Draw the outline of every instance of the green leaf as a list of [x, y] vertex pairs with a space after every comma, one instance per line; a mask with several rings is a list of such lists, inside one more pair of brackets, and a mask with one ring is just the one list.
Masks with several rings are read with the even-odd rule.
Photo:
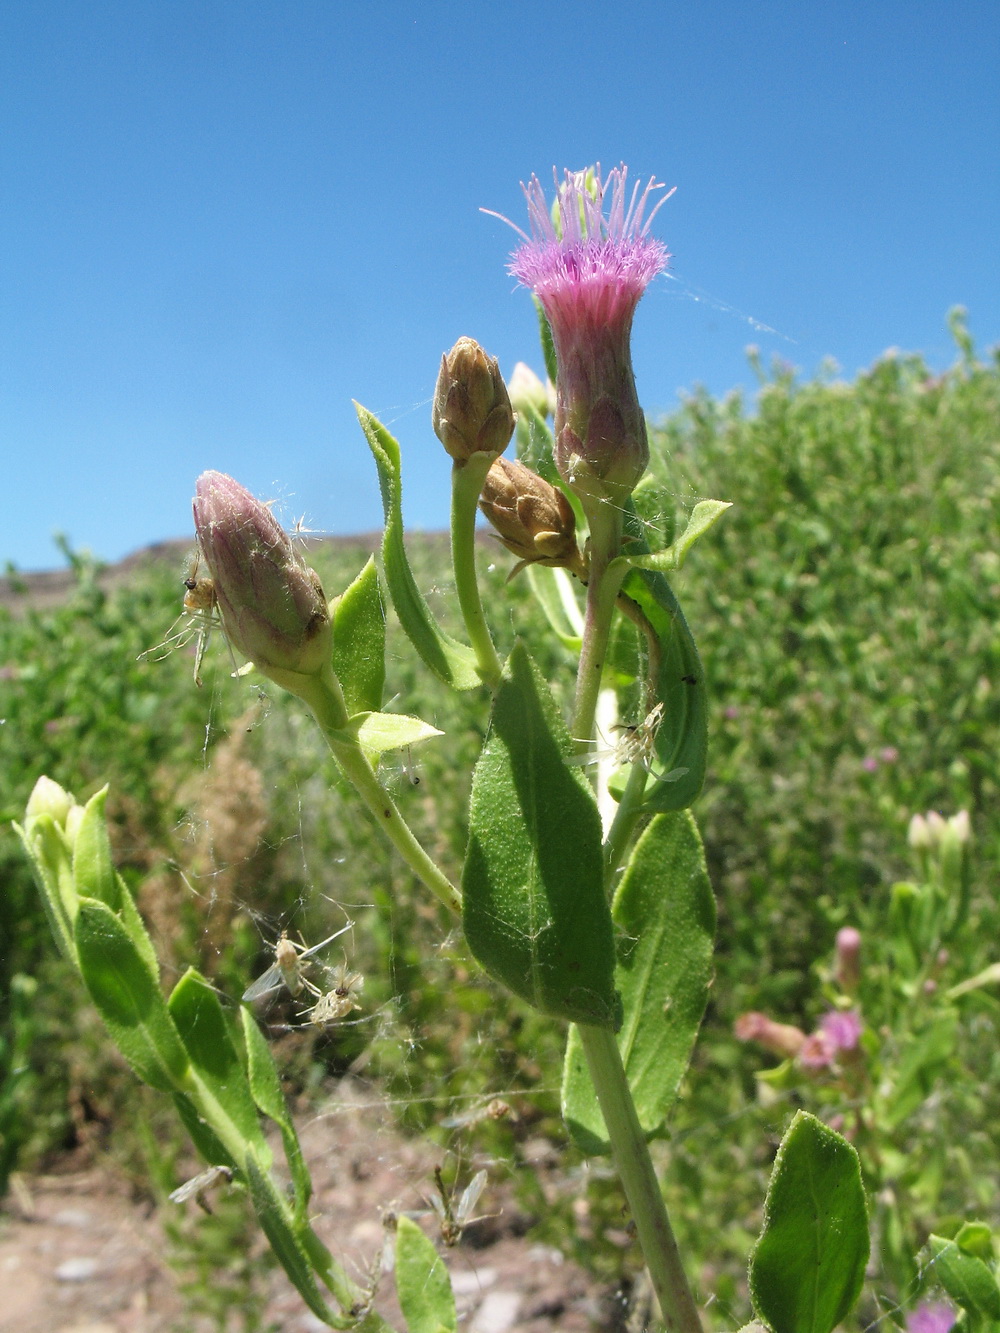
[[333, 624], [333, 667], [342, 687], [349, 714], [377, 710], [381, 707], [385, 681], [385, 611], [375, 562], [372, 556], [355, 580], [331, 605]]
[[412, 1219], [399, 1217], [396, 1239], [396, 1257], [395, 1264], [397, 1296], [409, 1333], [454, 1333], [457, 1328], [457, 1314], [449, 1275], [445, 1265], [433, 1244]]
[[193, 1070], [208, 1097], [202, 1099], [202, 1110], [211, 1126], [216, 1118], [211, 1113], [213, 1101], [243, 1141], [254, 1143], [262, 1161], [270, 1163], [270, 1152], [263, 1135], [247, 1077], [233, 1041], [226, 1018], [216, 992], [196, 970], [190, 968], [177, 983], [168, 1002], [168, 1008], [190, 1058]]
[[74, 937], [74, 927], [78, 902], [72, 870], [71, 852], [63, 831], [49, 814], [41, 814], [28, 820], [24, 828], [14, 822], [13, 827], [23, 846], [30, 862], [55, 941], [63, 954], [76, 965], [77, 961]]
[[247, 1157], [247, 1173], [252, 1203], [262, 1229], [286, 1273], [310, 1309], [329, 1326], [337, 1328], [349, 1327], [351, 1322], [335, 1315], [329, 1308], [318, 1286], [306, 1252], [299, 1240], [287, 1212], [286, 1206], [273, 1181], [256, 1160], [252, 1148]]
[[849, 1314], [860, 1292], [869, 1252], [868, 1218], [857, 1152], [843, 1137], [806, 1112], [796, 1113], [778, 1151], [765, 1204], [764, 1227], [750, 1260], [750, 1288], [755, 1311], [777, 1333], [828, 1333]]
[[77, 896], [101, 900], [117, 913], [121, 905], [122, 888], [113, 866], [105, 816], [105, 805], [109, 788], [105, 786], [91, 798], [84, 810], [73, 846], [73, 869]]
[[508, 659], [494, 702], [491, 727], [473, 777], [469, 843], [463, 878], [465, 934], [474, 955], [489, 973], [545, 1014], [607, 1027], [617, 1027], [620, 1009], [613, 982], [614, 948], [610, 913], [604, 893], [601, 826], [594, 796], [579, 768], [566, 764], [573, 747], [545, 682], [520, 643]]
[[958, 1014], [953, 1010], [947, 1009], [938, 1014], [924, 1031], [912, 1036], [897, 1067], [896, 1076], [882, 1119], [888, 1129], [895, 1129], [926, 1100], [933, 1090], [934, 1084], [944, 1065], [953, 1056], [958, 1030]]
[[535, 305], [539, 326], [540, 341], [547, 375], [552, 384], [557, 384], [557, 358], [551, 328], [540, 301], [534, 294], [532, 298]]
[[76, 947], [83, 978], [91, 997], [120, 1050], [139, 1077], [156, 1089], [171, 1092], [184, 1082], [188, 1073], [188, 1058], [159, 987], [157, 979], [121, 921], [104, 902], [81, 897], [75, 932]]
[[949, 1240], [932, 1234], [927, 1242], [931, 1260], [931, 1273], [951, 1297], [968, 1312], [992, 1320], [1000, 1320], [1000, 1289], [994, 1272], [982, 1259], [962, 1251], [955, 1240]]
[[443, 734], [440, 730], [418, 718], [402, 714], [370, 712], [351, 718], [347, 729], [356, 731], [357, 737], [365, 753], [371, 762], [375, 762], [383, 753], [404, 748]]
[[665, 706], [654, 744], [657, 771], [650, 776], [642, 802], [643, 811], [665, 812], [687, 808], [697, 797], [703, 785], [707, 750], [707, 699], [704, 673], [695, 643], [679, 605], [666, 579], [659, 573], [633, 569], [624, 581], [623, 592], [638, 604], [655, 633], [657, 644], [656, 698]]
[[634, 567], [667, 573], [681, 568], [695, 543], [711, 529], [725, 511], [732, 506], [730, 502], [708, 500], [698, 502], [693, 508], [684, 531], [667, 549], [659, 552], [625, 557]]
[[548, 621], [549, 625], [564, 647], [578, 656], [582, 646], [583, 617], [573, 590], [573, 580], [565, 569], [529, 564], [525, 572], [525, 576]]
[[[614, 899], [612, 916], [619, 940], [615, 982], [622, 996], [624, 1020], [617, 1039], [641, 1127], [648, 1136], [660, 1131], [673, 1103], [690, 1058], [707, 1001], [712, 975], [715, 907], [698, 830], [688, 811], [655, 817], [635, 847]], [[609, 1151], [606, 1131], [577, 1029], [572, 1027], [567, 1045], [563, 1085], [563, 1116], [578, 1146], [590, 1155]]]
[[386, 580], [392, 602], [404, 630], [424, 662], [445, 683], [460, 691], [481, 685], [474, 654], [470, 649], [443, 632], [433, 618], [416, 584], [405, 552], [401, 503], [401, 463], [398, 443], [378, 420], [357, 402], [356, 412], [377, 466], [385, 520], [382, 553]]
[[240, 1011], [247, 1055], [250, 1090], [257, 1107], [279, 1127], [295, 1194], [297, 1217], [304, 1217], [312, 1189], [312, 1183], [295, 1128], [281, 1087], [279, 1075], [267, 1042], [260, 1030], [249, 1006], [243, 1004]]

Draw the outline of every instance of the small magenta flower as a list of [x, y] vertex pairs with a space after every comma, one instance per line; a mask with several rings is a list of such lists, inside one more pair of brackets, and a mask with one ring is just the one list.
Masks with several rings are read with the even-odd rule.
[[944, 1302], [927, 1302], [919, 1305], [906, 1319], [907, 1333], [949, 1333], [956, 1320], [956, 1311]]
[[208, 470], [197, 479], [193, 509], [199, 548], [213, 578], [216, 604], [226, 635], [233, 646], [271, 679], [297, 693], [302, 683], [329, 668], [332, 648], [332, 631], [327, 603], [317, 575], [303, 564], [268, 506], [256, 500], [243, 486], [225, 474]]
[[863, 1025], [860, 1014], [853, 1010], [834, 1010], [825, 1014], [821, 1020], [820, 1028], [836, 1051], [851, 1051], [856, 1049]]
[[511, 256], [510, 271], [537, 296], [551, 327], [557, 358], [555, 457], [562, 477], [582, 497], [623, 503], [647, 468], [649, 455], [645, 419], [638, 401], [631, 359], [630, 340], [633, 317], [642, 293], [670, 258], [665, 246], [647, 233], [663, 197], [644, 220], [651, 192], [660, 188], [652, 179], [641, 193], [638, 184], [626, 199], [627, 169], [623, 164], [602, 180], [599, 166], [591, 172], [566, 172], [551, 214], [537, 176], [523, 187], [527, 201], [531, 236], [517, 228], [524, 241]]

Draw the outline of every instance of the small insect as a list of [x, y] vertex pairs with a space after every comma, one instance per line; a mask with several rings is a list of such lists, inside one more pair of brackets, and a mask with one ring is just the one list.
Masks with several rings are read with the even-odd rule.
[[451, 1198], [444, 1186], [441, 1169], [437, 1166], [434, 1173], [439, 1192], [431, 1192], [430, 1202], [439, 1220], [441, 1238], [446, 1246], [452, 1247], [457, 1244], [465, 1227], [476, 1221], [484, 1220], [471, 1215], [488, 1180], [486, 1169], [479, 1171], [466, 1186], [459, 1198], [458, 1205], [453, 1207]]
[[621, 735], [614, 746], [572, 757], [569, 762], [574, 764], [587, 765], [600, 762], [605, 759], [613, 759], [616, 767], [620, 767], [637, 762], [649, 769], [655, 756], [655, 740], [663, 718], [664, 706], [662, 702], [657, 702], [641, 723], [620, 726]]
[[263, 998], [285, 987], [293, 997], [297, 997], [305, 990], [317, 999], [322, 995], [322, 991], [303, 975], [303, 966], [309, 958], [327, 946], [352, 927], [354, 922], [348, 922], [345, 926], [318, 944], [306, 949], [296, 945], [283, 931], [275, 946], [275, 962], [247, 988], [242, 997], [242, 1002], [249, 1003]]
[[199, 688], [203, 684], [200, 673], [211, 630], [221, 626], [214, 581], [211, 577], [197, 578], [200, 556], [196, 551], [192, 556], [183, 585], [185, 589], [181, 613], [171, 626], [164, 641], [140, 654], [137, 660], [159, 662], [196, 639], [194, 681]]
[[330, 975], [331, 989], [320, 995], [315, 1004], [304, 1016], [310, 1024], [320, 1026], [341, 1021], [353, 1011], [362, 1008], [355, 998], [355, 994], [363, 985], [364, 978], [361, 973], [350, 971], [345, 963], [335, 968]]
[[230, 1167], [222, 1165], [214, 1165], [184, 1183], [169, 1194], [169, 1200], [180, 1205], [193, 1197], [205, 1212], [211, 1214], [212, 1210], [206, 1197], [208, 1192], [217, 1187], [224, 1181], [228, 1183], [232, 1181], [233, 1172]]
[[497, 1121], [510, 1118], [516, 1121], [509, 1103], [499, 1098], [494, 1098], [484, 1105], [480, 1104], [461, 1114], [444, 1119], [440, 1123], [443, 1128], [464, 1128], [488, 1120]]

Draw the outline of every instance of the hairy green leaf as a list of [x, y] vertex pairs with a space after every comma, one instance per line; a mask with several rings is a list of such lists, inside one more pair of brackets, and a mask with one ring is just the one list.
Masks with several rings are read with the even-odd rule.
[[400, 1217], [397, 1228], [395, 1269], [398, 1299], [409, 1333], [455, 1333], [457, 1326], [457, 1314], [449, 1275], [445, 1265], [433, 1244], [413, 1221], [406, 1217]]
[[777, 1153], [765, 1204], [764, 1226], [750, 1261], [750, 1286], [755, 1312], [778, 1333], [828, 1333], [848, 1315], [860, 1292], [869, 1252], [868, 1217], [857, 1152], [841, 1135], [807, 1112], [796, 1113]]
[[196, 970], [188, 969], [175, 986], [168, 1002], [168, 1008], [190, 1058], [194, 1073], [207, 1097], [201, 1098], [203, 1111], [211, 1125], [215, 1122], [213, 1103], [245, 1142], [254, 1142], [261, 1161], [270, 1162], [270, 1152], [263, 1135], [247, 1077], [233, 1041], [226, 1018], [216, 992]]
[[124, 925], [104, 902], [81, 897], [76, 923], [75, 940], [82, 976], [92, 998], [119, 1049], [141, 1079], [159, 1090], [172, 1092], [187, 1078], [188, 1058], [155, 976]]
[[345, 591], [331, 603], [333, 626], [333, 666], [342, 688], [349, 715], [366, 711], [376, 711], [381, 707], [385, 681], [385, 610], [375, 562], [373, 556]]
[[296, 1217], [304, 1217], [312, 1189], [311, 1179], [294, 1125], [281, 1087], [279, 1075], [269, 1045], [260, 1030], [249, 1006], [242, 1005], [240, 1011], [246, 1047], [250, 1090], [257, 1107], [279, 1127], [295, 1194]]
[[382, 552], [385, 575], [392, 602], [404, 630], [424, 662], [442, 681], [458, 690], [473, 688], [481, 683], [473, 651], [440, 630], [416, 584], [405, 552], [401, 503], [401, 463], [398, 443], [377, 419], [359, 404], [355, 404], [358, 417], [377, 466], [385, 520]]
[[490, 730], [474, 774], [470, 813], [470, 836], [463, 878], [465, 933], [473, 953], [488, 972], [541, 1011], [550, 1015], [606, 1027], [616, 1027], [620, 1016], [613, 978], [614, 948], [610, 913], [604, 893], [600, 821], [594, 797], [579, 768], [566, 764], [572, 744], [545, 682], [522, 645], [517, 645], [507, 663], [494, 702]]
[[94, 898], [104, 902], [115, 912], [120, 909], [122, 888], [113, 866], [105, 816], [105, 805], [109, 789], [106, 785], [87, 802], [74, 843], [73, 854], [74, 879], [78, 896]]
[[404, 748], [444, 734], [439, 730], [419, 718], [402, 714], [370, 712], [352, 718], [347, 726], [351, 729], [356, 728], [359, 742], [371, 762], [376, 762], [383, 753]]
[[[615, 896], [612, 915], [618, 939], [618, 961], [614, 978], [622, 998], [624, 1018], [617, 1040], [642, 1130], [649, 1136], [661, 1129], [671, 1108], [691, 1055], [711, 986], [715, 909], [698, 829], [688, 811], [655, 817], [637, 844]], [[563, 1075], [563, 1115], [578, 1146], [589, 1154], [610, 1151], [604, 1124], [576, 1027], [570, 1030]]]
[[960, 1306], [971, 1314], [995, 1321], [1000, 1320], [1000, 1290], [995, 1273], [983, 1259], [962, 1250], [956, 1240], [949, 1240], [932, 1234], [927, 1242], [931, 1260], [931, 1271], [934, 1277]]
[[73, 962], [77, 962], [74, 935], [74, 928], [78, 902], [73, 874], [71, 853], [63, 831], [48, 813], [30, 818], [24, 828], [14, 822], [13, 827], [23, 846], [32, 866], [34, 876], [55, 941], [63, 954]]

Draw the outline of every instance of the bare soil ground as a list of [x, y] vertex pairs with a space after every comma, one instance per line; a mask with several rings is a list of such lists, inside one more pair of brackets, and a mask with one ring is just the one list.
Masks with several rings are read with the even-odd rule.
[[[0, 1215], [0, 1333], [208, 1333], [219, 1325], [187, 1309], [169, 1262], [161, 1217], [148, 1202], [136, 1201], [127, 1183], [110, 1168], [92, 1167], [30, 1178], [17, 1184]], [[393, 1128], [391, 1113], [348, 1084], [339, 1085], [335, 1098], [303, 1129], [303, 1144], [313, 1172], [316, 1230], [359, 1283], [378, 1268], [386, 1236], [380, 1217], [387, 1208], [420, 1208], [416, 1182], [427, 1188], [441, 1152], [428, 1143], [403, 1139]], [[481, 1200], [484, 1211], [497, 1214], [468, 1228], [455, 1249], [440, 1248], [452, 1275], [463, 1327], [474, 1333], [581, 1333], [618, 1326], [614, 1296], [556, 1251], [524, 1234], [531, 1220], [520, 1214], [507, 1189], [490, 1185]], [[279, 1270], [269, 1275], [263, 1329], [308, 1333], [323, 1328]], [[543, 1140], [525, 1147], [544, 1188], [557, 1187], [555, 1153]], [[402, 1328], [391, 1277], [382, 1279], [374, 1298], [374, 1306], [398, 1328]], [[238, 1313], [226, 1327], [238, 1333], [246, 1326]], [[421, 1222], [436, 1239], [436, 1225], [429, 1217]]]

